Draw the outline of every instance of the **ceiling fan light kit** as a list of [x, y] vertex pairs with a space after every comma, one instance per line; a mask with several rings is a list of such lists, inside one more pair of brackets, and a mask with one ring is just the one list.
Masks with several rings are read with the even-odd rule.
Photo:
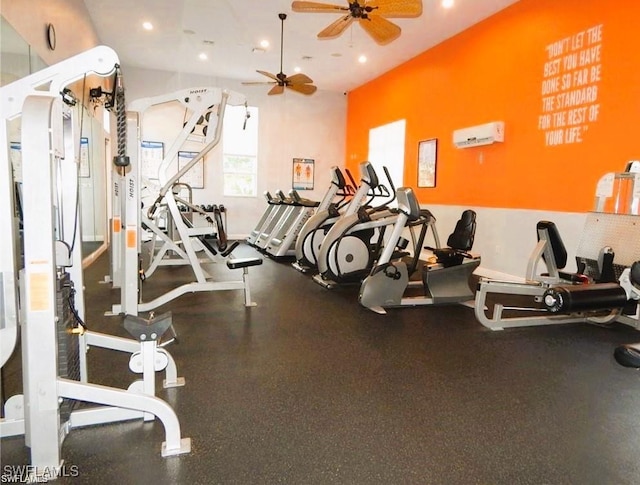
[[278, 74], [273, 74], [266, 71], [257, 70], [257, 72], [271, 79], [271, 81], [261, 82], [244, 82], [243, 85], [266, 84], [271, 84], [274, 86], [269, 90], [268, 95], [275, 95], [282, 94], [286, 88], [305, 95], [313, 94], [318, 88], [312, 84], [313, 80], [304, 74], [300, 73], [289, 76], [283, 73], [283, 40], [284, 20], [288, 17], [283, 12], [277, 15], [281, 21], [280, 52], [280, 70]]
[[419, 17], [422, 13], [422, 0], [348, 0], [348, 6], [336, 5], [310, 1], [293, 1], [291, 7], [294, 12], [319, 13], [338, 13], [343, 15], [316, 35], [321, 39], [331, 39], [340, 36], [355, 20], [372, 37], [375, 42], [381, 45], [386, 45], [399, 37], [401, 33], [401, 28], [386, 18], [410, 18]]

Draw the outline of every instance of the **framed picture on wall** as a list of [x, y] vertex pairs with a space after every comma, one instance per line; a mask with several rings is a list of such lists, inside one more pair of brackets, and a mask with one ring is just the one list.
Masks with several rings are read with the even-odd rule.
[[292, 188], [296, 190], [313, 190], [314, 186], [314, 159], [294, 158], [293, 161], [293, 179]]
[[153, 180], [158, 180], [159, 174], [159, 169], [164, 157], [164, 145], [162, 142], [150, 141], [141, 141], [140, 164], [140, 176]]
[[418, 153], [418, 187], [432, 188], [436, 186], [437, 145], [437, 139], [424, 140], [419, 142]]
[[89, 147], [89, 141], [87, 137], [81, 137], [80, 142], [80, 157], [79, 176], [85, 178], [90, 177], [90, 170]]

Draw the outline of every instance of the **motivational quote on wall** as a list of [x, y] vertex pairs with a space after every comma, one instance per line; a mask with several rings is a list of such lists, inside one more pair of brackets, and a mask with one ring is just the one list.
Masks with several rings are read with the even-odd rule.
[[544, 65], [541, 98], [542, 111], [538, 119], [538, 127], [544, 134], [546, 147], [574, 143], [581, 143], [591, 124], [597, 122], [600, 110], [598, 99], [598, 90], [601, 79], [602, 39], [603, 24], [599, 24], [554, 42], [546, 46], [547, 59]]

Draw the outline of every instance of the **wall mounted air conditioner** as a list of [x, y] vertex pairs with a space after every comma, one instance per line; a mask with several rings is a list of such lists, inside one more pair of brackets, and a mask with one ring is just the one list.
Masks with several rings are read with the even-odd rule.
[[458, 148], [467, 148], [491, 144], [497, 142], [504, 142], [504, 122], [496, 121], [480, 125], [461, 129], [453, 131], [453, 139], [454, 145]]

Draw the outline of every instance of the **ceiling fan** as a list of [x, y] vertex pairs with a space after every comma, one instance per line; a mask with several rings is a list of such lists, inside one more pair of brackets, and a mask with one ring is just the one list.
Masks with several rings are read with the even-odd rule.
[[344, 15], [321, 31], [316, 37], [323, 39], [331, 39], [339, 36], [356, 20], [371, 37], [380, 45], [388, 44], [399, 37], [401, 33], [401, 28], [385, 18], [408, 18], [417, 17], [422, 14], [422, 0], [348, 0], [348, 6], [344, 6], [308, 1], [292, 1], [292, 8], [293, 12], [328, 13], [344, 13]]
[[283, 13], [277, 14], [281, 21], [280, 54], [280, 72], [275, 75], [265, 71], [257, 70], [257, 72], [267, 77], [272, 79], [272, 81], [258, 82], [243, 82], [244, 85], [267, 84], [275, 84], [267, 94], [270, 95], [283, 94], [285, 87], [302, 94], [309, 95], [314, 93], [318, 88], [312, 84], [313, 80], [304, 74], [300, 73], [288, 76], [283, 73], [283, 31], [284, 21], [288, 16]]

